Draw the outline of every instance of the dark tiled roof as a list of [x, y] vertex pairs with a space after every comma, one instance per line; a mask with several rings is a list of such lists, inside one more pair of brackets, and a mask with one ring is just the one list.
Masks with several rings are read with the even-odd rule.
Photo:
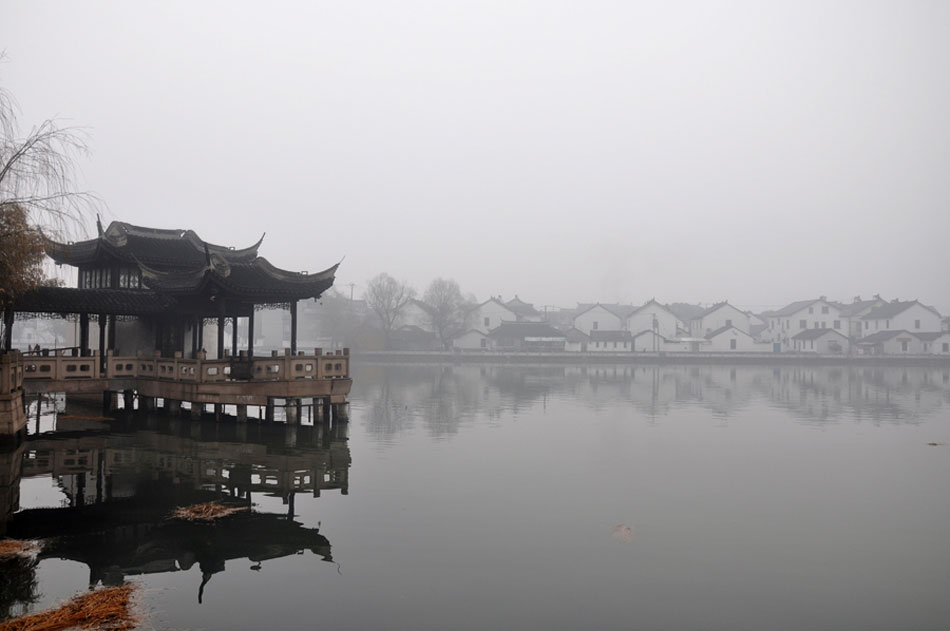
[[338, 264], [324, 271], [314, 274], [296, 273], [274, 267], [266, 259], [259, 257], [248, 263], [230, 264], [214, 255], [211, 264], [200, 269], [181, 272], [161, 272], [141, 266], [143, 281], [148, 287], [158, 292], [173, 294], [194, 294], [213, 284], [224, 290], [225, 294], [241, 299], [261, 303], [277, 303], [319, 296], [332, 286]]
[[715, 330], [711, 332], [704, 337], [707, 339], [711, 339], [731, 329], [735, 329], [739, 333], [743, 335], [749, 336], [750, 335], [732, 325], [727, 325]]
[[889, 340], [899, 335], [912, 335], [908, 331], [902, 330], [893, 330], [889, 331], [882, 331], [872, 334], [861, 339], [857, 343], [860, 345], [874, 344]]
[[950, 335], [950, 332], [943, 331], [941, 332], [933, 332], [913, 333], [914, 336], [923, 341], [927, 342], [931, 342], [940, 337], [946, 335]]
[[505, 306], [518, 315], [524, 317], [536, 317], [541, 314], [534, 308], [532, 304], [524, 302], [516, 295], [513, 299], [504, 304]]
[[918, 304], [929, 310], [937, 313], [933, 308], [923, 305], [916, 300], [912, 301], [894, 301], [873, 309], [861, 319], [873, 320], [880, 319], [886, 319], [891, 318], [902, 313], [911, 307]]
[[782, 308], [769, 313], [769, 317], [780, 317], [792, 315], [820, 300], [821, 299], [809, 299], [811, 300], [806, 300], [794, 302]]
[[97, 238], [76, 243], [62, 243], [47, 241], [47, 253], [55, 262], [77, 266], [93, 264], [101, 258], [113, 258], [132, 264], [137, 261], [159, 269], [181, 269], [205, 265], [209, 254], [216, 254], [231, 262], [248, 262], [256, 257], [263, 237], [250, 247], [238, 249], [212, 244], [201, 239], [194, 231], [157, 229], [136, 226], [122, 222], [113, 222]]
[[551, 326], [545, 323], [539, 322], [505, 322], [489, 332], [489, 337], [496, 338], [552, 337], [564, 338], [565, 334]]
[[691, 319], [697, 320], [710, 314], [714, 312], [724, 306], [730, 306], [727, 300], [717, 303], [706, 309], [697, 315], [693, 316]]
[[683, 303], [672, 303], [666, 306], [677, 318], [684, 322], [699, 318], [706, 310], [701, 307], [702, 306]]
[[91, 314], [128, 315], [136, 316], [165, 313], [175, 308], [177, 303], [172, 297], [145, 290], [93, 289], [85, 289], [58, 287], [41, 287], [23, 295], [16, 303], [15, 310], [20, 312], [70, 314], [86, 313]]
[[590, 341], [611, 342], [623, 342], [630, 341], [632, 337], [629, 331], [602, 330], [591, 331], [590, 337]]
[[881, 299], [876, 298], [867, 300], [857, 301], [850, 303], [835, 303], [839, 308], [842, 316], [847, 317], [855, 315], [865, 309], [873, 307], [881, 301]]
[[606, 304], [598, 303], [592, 304], [586, 303], [578, 304], [578, 308], [574, 317], [575, 319], [581, 315], [598, 307], [603, 309], [614, 315], [622, 320], [637, 308], [630, 305]]
[[832, 333], [846, 339], [846, 336], [835, 329], [829, 328], [813, 328], [804, 330], [792, 337], [792, 339], [803, 340], [805, 341], [817, 339], [828, 333]]
[[751, 324], [750, 327], [750, 334], [754, 337], [758, 337], [762, 332], [768, 328], [768, 325], [762, 324]]
[[588, 341], [590, 337], [582, 331], [576, 328], [572, 328], [565, 332], [565, 334], [567, 341], [575, 343]]
[[651, 300], [627, 314], [627, 317], [636, 313], [643, 311], [648, 311], [652, 309], [661, 309], [666, 311], [679, 320], [678, 316], [666, 305], [660, 303], [654, 299]]

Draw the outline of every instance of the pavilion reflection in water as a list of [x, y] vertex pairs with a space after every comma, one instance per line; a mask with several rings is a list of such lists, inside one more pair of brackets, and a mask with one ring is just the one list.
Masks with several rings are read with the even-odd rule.
[[[347, 494], [350, 462], [346, 423], [291, 426], [280, 424], [247, 425], [189, 422], [153, 416], [138, 416], [107, 422], [58, 420], [56, 432], [33, 435], [15, 448], [0, 453], [0, 536], [43, 542], [37, 559], [3, 562], [0, 590], [0, 619], [10, 614], [11, 605], [28, 603], [35, 594], [35, 568], [45, 557], [78, 561], [89, 566], [89, 584], [118, 585], [131, 575], [189, 570], [197, 563], [202, 574], [198, 600], [211, 576], [224, 570], [227, 560], [246, 558], [255, 563], [308, 551], [332, 563], [331, 544], [319, 531], [294, 520], [294, 497], [302, 492], [316, 497], [326, 490]], [[210, 525], [167, 518], [176, 507], [215, 500], [251, 509], [254, 496], [281, 497], [287, 513], [262, 513], [255, 510], [242, 511]], [[38, 477], [52, 478], [64, 495], [62, 506], [19, 510], [21, 480]]]

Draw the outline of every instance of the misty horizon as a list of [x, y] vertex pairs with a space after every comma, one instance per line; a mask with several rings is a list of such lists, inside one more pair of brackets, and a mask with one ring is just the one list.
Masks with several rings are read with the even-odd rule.
[[66, 5], [19, 2], [2, 9], [0, 82], [17, 98], [25, 128], [52, 117], [87, 130], [91, 152], [80, 161], [82, 189], [96, 192], [105, 202], [103, 219], [163, 228], [193, 229], [208, 241], [241, 247], [267, 233], [260, 253], [282, 268], [317, 271], [342, 259], [337, 288], [354, 282], [357, 296], [376, 273], [387, 272], [421, 291], [435, 277], [454, 278], [466, 293], [568, 307], [576, 303], [729, 302], [755, 312], [822, 295], [848, 303], [854, 296], [915, 299], [950, 313], [950, 297], [942, 273], [950, 264], [943, 238], [950, 226], [950, 121], [950, 57], [945, 53], [950, 6], [937, 3], [782, 4], [490, 4], [250, 5]]

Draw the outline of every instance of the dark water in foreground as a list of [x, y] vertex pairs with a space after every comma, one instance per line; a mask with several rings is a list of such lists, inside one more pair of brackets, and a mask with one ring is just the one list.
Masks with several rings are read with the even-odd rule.
[[[933, 368], [494, 366], [381, 365], [356, 367], [351, 423], [327, 428], [195, 423], [155, 416], [105, 422], [47, 417], [25, 445], [0, 454], [0, 521], [10, 536], [40, 538], [46, 544], [37, 561], [0, 563], [0, 616], [41, 609], [87, 588], [90, 582], [139, 584], [148, 618], [144, 628], [201, 629], [593, 629], [947, 629], [950, 619], [950, 372]], [[165, 519], [175, 505], [227, 496], [234, 503], [252, 502], [254, 511], [209, 528]]]

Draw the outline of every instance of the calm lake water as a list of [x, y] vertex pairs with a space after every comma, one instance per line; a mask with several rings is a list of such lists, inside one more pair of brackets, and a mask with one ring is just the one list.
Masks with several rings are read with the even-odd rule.
[[[69, 407], [68, 416], [43, 416], [24, 446], [0, 454], [0, 518], [8, 535], [44, 540], [38, 561], [0, 563], [0, 616], [41, 609], [97, 584], [137, 583], [147, 615], [146, 629], [948, 629], [950, 622], [950, 370], [929, 368], [710, 366], [659, 367], [356, 365], [350, 423], [327, 427], [194, 422], [157, 415], [102, 421], [74, 418], [98, 414]], [[207, 527], [166, 519], [175, 506], [215, 498], [252, 505], [254, 510]]]

